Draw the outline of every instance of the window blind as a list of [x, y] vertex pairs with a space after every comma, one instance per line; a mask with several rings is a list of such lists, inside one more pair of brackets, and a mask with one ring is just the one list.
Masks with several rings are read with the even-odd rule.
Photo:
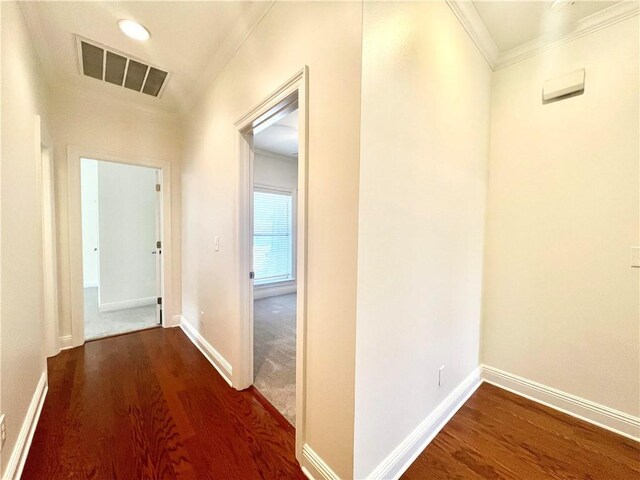
[[292, 195], [286, 193], [274, 192], [254, 191], [254, 222], [253, 255], [255, 278], [255, 285], [284, 281], [293, 279]]

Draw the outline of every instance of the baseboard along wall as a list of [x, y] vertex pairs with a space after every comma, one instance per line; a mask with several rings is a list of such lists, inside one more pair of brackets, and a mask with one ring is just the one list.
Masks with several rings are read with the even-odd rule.
[[10, 456], [3, 476], [3, 480], [14, 480], [20, 478], [25, 464], [32, 441], [48, 390], [47, 373], [45, 370], [41, 375], [32, 398], [13, 450]]
[[254, 300], [276, 296], [294, 293], [297, 291], [297, 286], [295, 281], [293, 282], [288, 282], [281, 284], [274, 285], [256, 286], [254, 288]]
[[482, 378], [486, 382], [559, 411], [634, 440], [640, 441], [640, 418], [625, 413], [559, 390], [487, 365], [482, 365]]
[[327, 463], [323, 461], [321, 457], [307, 444], [303, 444], [302, 454], [301, 467], [305, 476], [311, 480], [340, 480], [339, 476], [333, 471]]
[[200, 333], [194, 326], [183, 317], [180, 317], [180, 327], [192, 342], [209, 361], [230, 386], [232, 386], [232, 366]]
[[[640, 418], [604, 406], [486, 365], [481, 365], [470, 374], [367, 476], [367, 480], [397, 480], [402, 475], [482, 383], [486, 382], [498, 387], [629, 438], [640, 442]], [[180, 317], [180, 325], [184, 332], [231, 386], [232, 370], [231, 365], [216, 351], [184, 317]], [[302, 450], [301, 466], [304, 473], [310, 480], [341, 480], [331, 467], [306, 443]]]
[[157, 301], [157, 297], [149, 297], [106, 303], [102, 303], [98, 305], [99, 312], [106, 312], [126, 309], [139, 307], [146, 306], [155, 305]]

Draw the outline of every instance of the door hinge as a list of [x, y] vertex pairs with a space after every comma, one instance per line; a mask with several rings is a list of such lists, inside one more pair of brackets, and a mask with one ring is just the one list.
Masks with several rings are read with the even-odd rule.
[[252, 279], [256, 278], [255, 277], [255, 272], [251, 271], [249, 274], [249, 278]]
[[157, 192], [160, 192], [161, 190], [161, 186], [160, 184], [156, 184], [155, 188]]
[[161, 241], [157, 241], [156, 244], [156, 248], [159, 249], [161, 248]]
[[162, 297], [157, 297], [157, 303], [158, 305], [162, 305]]

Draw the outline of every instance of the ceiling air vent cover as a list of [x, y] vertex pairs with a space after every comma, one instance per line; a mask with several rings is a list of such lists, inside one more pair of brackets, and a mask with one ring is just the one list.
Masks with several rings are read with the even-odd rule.
[[80, 74], [159, 98], [168, 80], [169, 73], [161, 69], [95, 42], [76, 36], [80, 71]]

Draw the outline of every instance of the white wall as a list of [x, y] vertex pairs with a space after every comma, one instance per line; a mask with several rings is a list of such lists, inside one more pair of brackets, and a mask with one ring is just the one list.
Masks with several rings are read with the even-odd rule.
[[98, 164], [96, 160], [86, 159], [82, 159], [81, 164], [81, 182], [82, 224], [83, 260], [83, 279], [85, 288], [98, 286], [98, 277], [99, 273], [98, 264], [99, 231], [98, 184]]
[[[352, 478], [356, 267], [360, 96], [361, 4], [354, 2], [311, 2], [307, 3], [275, 3], [233, 58], [212, 84], [189, 121], [182, 168], [183, 199], [183, 315], [236, 369], [241, 355], [240, 346], [239, 262], [237, 249], [239, 168], [235, 122], [261, 102], [306, 64], [309, 68], [308, 264], [306, 441], [342, 478]], [[214, 252], [212, 240], [220, 235], [220, 252]], [[198, 327], [200, 311], [204, 312], [204, 327]]]
[[[630, 268], [630, 246], [640, 244], [639, 149], [639, 58], [638, 17], [634, 17], [494, 73], [493, 86], [483, 339], [483, 360], [486, 364], [636, 416], [640, 413], [640, 323], [639, 270]], [[540, 104], [543, 81], [580, 68], [586, 68], [585, 95], [546, 105]]]
[[254, 157], [254, 185], [276, 187], [291, 190], [297, 189], [297, 176], [298, 168], [297, 159], [288, 158], [263, 151], [256, 151]]
[[[366, 3], [364, 7], [362, 86], [362, 113], [358, 266], [356, 377], [355, 478], [365, 478], [479, 365], [482, 266], [490, 108], [490, 68], [445, 2], [387, 3]], [[445, 385], [438, 388], [438, 368], [445, 364]]]
[[99, 309], [118, 307], [120, 303], [135, 300], [147, 300], [151, 303], [155, 303], [156, 291], [156, 257], [153, 253], [156, 249], [157, 234], [156, 227], [156, 201], [159, 194], [155, 191], [156, 179], [156, 170], [151, 168], [101, 161], [98, 164], [99, 228], [100, 250], [99, 254], [100, 270]]
[[57, 206], [59, 243], [60, 336], [71, 334], [69, 273], [67, 146], [71, 145], [102, 153], [109, 153], [121, 157], [148, 157], [166, 161], [172, 163], [172, 196], [171, 200], [173, 260], [172, 271], [173, 297], [173, 308], [176, 313], [181, 312], [181, 288], [180, 183], [180, 160], [182, 141], [182, 128], [177, 118], [164, 114], [137, 109], [120, 103], [90, 96], [84, 97], [61, 90], [52, 95], [51, 110], [51, 129], [55, 144]]
[[45, 89], [39, 80], [42, 74], [38, 66], [19, 7], [16, 2], [1, 2], [1, 58], [2, 66], [1, 105], [2, 130], [1, 135], [2, 182], [0, 187], [2, 195], [1, 210], [1, 271], [2, 297], [0, 376], [2, 380], [0, 394], [2, 413], [6, 414], [7, 437], [1, 459], [3, 476], [13, 452], [29, 406], [40, 378], [46, 371], [44, 351], [42, 229], [42, 199], [40, 187], [40, 161], [36, 135], [35, 114], [46, 114]]

